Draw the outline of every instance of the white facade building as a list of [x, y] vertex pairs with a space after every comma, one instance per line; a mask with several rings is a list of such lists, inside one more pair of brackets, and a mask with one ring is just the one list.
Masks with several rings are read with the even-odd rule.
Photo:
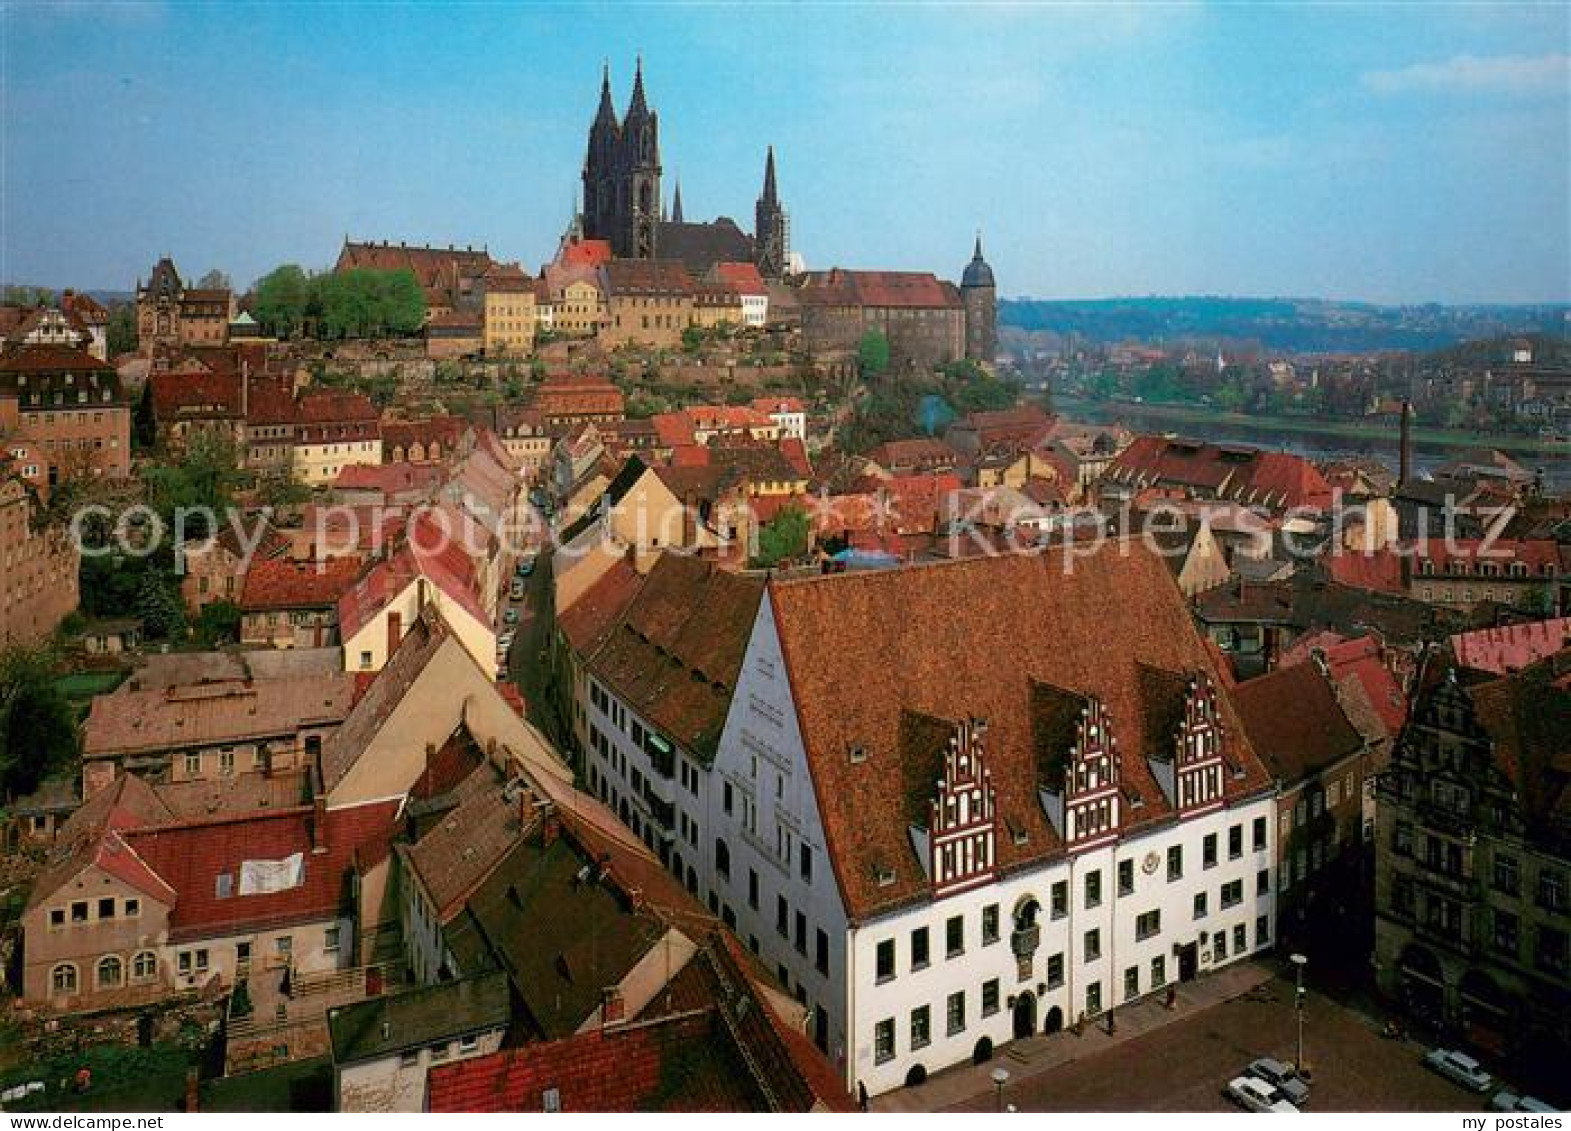
[[[726, 644], [702, 674], [725, 693], [724, 723], [710, 762], [649, 729], [651, 719], [629, 709], [611, 666], [590, 658], [585, 718], [590, 786], [652, 844], [812, 1014], [807, 1031], [855, 1087], [874, 1095], [980, 1056], [1017, 1037], [1067, 1027], [1272, 944], [1274, 825], [1270, 782], [1210, 673], [1212, 662], [1164, 565], [1152, 555], [1107, 553], [1072, 578], [1051, 576], [1042, 558], [993, 559], [763, 585], [749, 626], [738, 626], [739, 592], [717, 613], [711, 588], [681, 596], [661, 575], [673, 558], [662, 556], [611, 641], [630, 634], [682, 667], [700, 670], [683, 646], [704, 624], [747, 640], [739, 659]], [[657, 676], [671, 694], [685, 694], [690, 675], [679, 668]]]

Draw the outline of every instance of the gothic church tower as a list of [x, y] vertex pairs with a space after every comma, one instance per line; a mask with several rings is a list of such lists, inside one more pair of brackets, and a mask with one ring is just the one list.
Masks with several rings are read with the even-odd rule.
[[583, 174], [584, 194], [584, 237], [609, 241], [614, 255], [626, 258], [651, 258], [655, 256], [661, 204], [658, 115], [648, 108], [643, 85], [640, 59], [636, 72], [631, 101], [625, 118], [619, 122], [611, 98], [608, 66], [604, 71], [599, 106], [590, 133]]

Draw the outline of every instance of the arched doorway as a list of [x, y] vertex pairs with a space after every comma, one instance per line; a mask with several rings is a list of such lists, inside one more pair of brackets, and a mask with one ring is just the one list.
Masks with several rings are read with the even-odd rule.
[[1063, 1014], [1061, 1008], [1055, 1005], [1047, 1011], [1044, 1027], [1044, 1032], [1050, 1034], [1060, 1032], [1063, 1026]]
[[919, 1086], [924, 1083], [927, 1077], [927, 1073], [925, 1067], [919, 1063], [911, 1067], [906, 1076], [905, 1081], [905, 1086], [910, 1087], [914, 1087]]
[[1021, 993], [1016, 999], [1013, 1016], [1013, 1034], [1016, 1040], [1033, 1035], [1036, 1030], [1037, 1004], [1034, 993], [1028, 990]]
[[993, 1054], [993, 1045], [990, 1037], [984, 1036], [976, 1042], [973, 1051], [972, 1058], [973, 1064], [983, 1064], [990, 1060]]

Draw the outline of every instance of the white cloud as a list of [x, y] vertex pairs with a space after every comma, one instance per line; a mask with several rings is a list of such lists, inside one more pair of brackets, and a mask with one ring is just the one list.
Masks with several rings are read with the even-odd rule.
[[1438, 92], [1571, 95], [1571, 55], [1558, 53], [1538, 56], [1510, 55], [1487, 57], [1460, 55], [1444, 62], [1415, 64], [1400, 69], [1369, 72], [1362, 76], [1362, 85], [1377, 94], [1400, 94], [1418, 92]]

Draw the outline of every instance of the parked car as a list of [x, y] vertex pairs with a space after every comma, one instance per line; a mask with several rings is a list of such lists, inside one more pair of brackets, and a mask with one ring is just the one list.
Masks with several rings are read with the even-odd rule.
[[498, 654], [501, 655], [507, 653], [510, 649], [515, 637], [514, 631], [506, 631], [497, 638], [496, 643]]
[[509, 608], [504, 612], [503, 619], [505, 624], [514, 625], [519, 621], [519, 611], [515, 608]]
[[1498, 1111], [1507, 1112], [1540, 1113], [1555, 1113], [1560, 1110], [1534, 1097], [1521, 1095], [1505, 1090], [1496, 1093], [1491, 1100], [1491, 1108]]
[[1475, 1092], [1483, 1092], [1489, 1089], [1493, 1082], [1492, 1076], [1482, 1069], [1481, 1065], [1473, 1058], [1456, 1050], [1434, 1049], [1425, 1055], [1424, 1062], [1428, 1067], [1458, 1084]]
[[1309, 1096], [1309, 1086], [1295, 1070], [1272, 1058], [1259, 1058], [1245, 1068], [1245, 1075], [1261, 1080], [1275, 1088], [1296, 1106], [1301, 1108], [1307, 1103]]
[[510, 599], [515, 602], [523, 600], [524, 595], [524, 587], [521, 581], [515, 579], [510, 588]]
[[1249, 1111], [1264, 1113], [1298, 1113], [1298, 1109], [1279, 1091], [1269, 1084], [1252, 1076], [1241, 1076], [1231, 1080], [1224, 1091], [1228, 1097]]
[[520, 562], [517, 568], [518, 576], [527, 578], [532, 575], [535, 569], [535, 559], [531, 557]]

